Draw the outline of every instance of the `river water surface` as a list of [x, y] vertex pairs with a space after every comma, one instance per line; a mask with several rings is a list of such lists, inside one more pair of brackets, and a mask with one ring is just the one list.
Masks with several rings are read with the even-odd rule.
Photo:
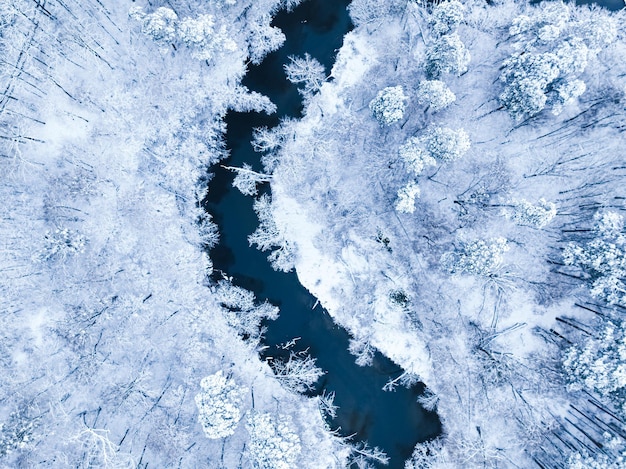
[[[267, 329], [263, 343], [269, 347], [264, 356], [284, 356], [288, 353], [277, 346], [299, 337], [294, 350], [307, 350], [326, 373], [319, 381], [314, 395], [323, 391], [336, 393], [337, 417], [328, 423], [343, 435], [354, 435], [354, 441], [365, 441], [384, 450], [391, 459], [389, 468], [402, 468], [416, 443], [440, 435], [441, 427], [437, 414], [422, 409], [416, 400], [424, 388], [420, 385], [408, 389], [400, 387], [394, 393], [381, 390], [387, 381], [397, 377], [402, 370], [378, 353], [371, 367], [360, 367], [355, 364], [355, 358], [347, 351], [349, 336], [346, 331], [336, 326], [316, 300], [299, 282], [295, 273], [274, 272], [268, 262], [266, 255], [248, 245], [247, 236], [256, 229], [258, 222], [252, 207], [253, 198], [241, 195], [232, 185], [234, 174], [221, 168], [215, 168], [215, 176], [211, 183], [205, 207], [219, 227], [221, 243], [210, 252], [216, 271], [222, 271], [233, 277], [233, 283], [254, 292], [260, 301], [265, 299], [280, 307], [280, 319], [265, 322]], [[271, 54], [258, 66], [251, 68], [243, 82], [248, 88], [268, 96], [278, 107], [277, 114], [270, 116], [254, 113], [229, 113], [227, 117], [227, 144], [231, 154], [225, 165], [241, 167], [244, 162], [261, 171], [260, 155], [254, 152], [250, 144], [253, 128], [263, 126], [274, 127], [282, 117], [300, 117], [302, 108], [300, 96], [295, 87], [287, 81], [283, 69], [290, 55], [303, 55], [307, 52], [325, 65], [328, 73], [345, 34], [352, 28], [346, 9], [349, 0], [307, 0], [292, 12], [280, 12], [272, 23], [285, 33], [287, 40], [281, 49]]]

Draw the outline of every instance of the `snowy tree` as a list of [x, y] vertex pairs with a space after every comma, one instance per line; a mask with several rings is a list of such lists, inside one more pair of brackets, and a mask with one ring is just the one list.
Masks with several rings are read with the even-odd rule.
[[468, 134], [462, 129], [455, 130], [445, 127], [431, 126], [427, 131], [422, 140], [428, 152], [434, 159], [449, 162], [456, 160], [463, 156], [469, 149], [471, 145]]
[[233, 181], [232, 185], [245, 195], [254, 196], [258, 194], [257, 184], [269, 182], [271, 180], [271, 176], [254, 171], [251, 165], [244, 162], [241, 168], [226, 166], [222, 166], [226, 169], [236, 172], [236, 176]]
[[382, 127], [390, 125], [402, 119], [405, 111], [407, 98], [404, 94], [402, 86], [386, 87], [377, 93], [376, 97], [369, 103], [369, 107], [373, 115]]
[[508, 32], [521, 47], [531, 47], [538, 43], [548, 43], [557, 39], [564, 30], [570, 18], [571, 13], [569, 7], [565, 4], [559, 1], [541, 3], [538, 8], [534, 10], [532, 16], [524, 15], [520, 15], [514, 19]]
[[444, 74], [448, 73], [460, 75], [466, 72], [471, 58], [469, 52], [456, 32], [440, 36], [427, 48], [426, 55], [425, 70], [429, 79], [437, 79]]
[[225, 25], [216, 26], [215, 18], [212, 15], [204, 14], [194, 18], [185, 18], [179, 22], [177, 32], [178, 39], [188, 46], [191, 50], [192, 56], [200, 60], [213, 60], [217, 54], [229, 51], [232, 52], [236, 50], [236, 43], [230, 38], [229, 33]]
[[378, 0], [355, 0], [350, 3], [348, 10], [352, 20], [355, 25], [368, 24], [383, 20], [385, 17], [399, 14], [403, 12], [407, 4], [406, 0], [389, 0], [382, 2]]
[[198, 220], [198, 228], [201, 241], [206, 247], [211, 248], [218, 244], [219, 238], [219, 234], [217, 225], [212, 221], [212, 217], [207, 213], [201, 215]]
[[595, 237], [585, 244], [571, 243], [564, 249], [563, 257], [565, 264], [577, 267], [587, 274], [587, 279], [590, 283], [590, 292], [594, 296], [602, 299], [610, 304], [626, 305], [626, 285], [623, 280], [626, 276], [626, 237], [623, 233], [624, 225], [624, 218], [615, 212], [596, 213], [593, 231]]
[[175, 40], [178, 23], [178, 17], [172, 9], [165, 7], [159, 7], [153, 13], [146, 14], [142, 7], [134, 7], [129, 11], [129, 15], [132, 19], [141, 23], [141, 31], [157, 43], [161, 45], [164, 51], [167, 51], [168, 46]]
[[443, 443], [441, 439], [434, 439], [436, 440], [427, 441], [416, 445], [410, 458], [405, 463], [405, 469], [434, 469], [438, 467], [445, 467], [445, 452]]
[[416, 137], [411, 137], [402, 145], [401, 145], [398, 152], [400, 157], [405, 161], [410, 171], [416, 175], [421, 174], [425, 167], [436, 165], [436, 160], [431, 156], [428, 153], [424, 148], [420, 139]]
[[485, 276], [491, 276], [501, 266], [503, 259], [503, 254], [509, 249], [507, 240], [502, 237], [486, 240], [478, 240], [467, 243], [462, 243], [459, 249], [445, 253], [441, 258], [441, 263], [442, 267], [451, 273], [464, 273]]
[[547, 107], [557, 116], [565, 106], [583, 94], [587, 87], [580, 77], [590, 61], [597, 55], [601, 48], [611, 43], [617, 35], [615, 18], [606, 15], [588, 15], [573, 20], [569, 6], [559, 2], [546, 2], [533, 9], [531, 16], [522, 15], [514, 19], [509, 31], [517, 49], [521, 49], [503, 63], [504, 68], [500, 78], [505, 84], [505, 88], [500, 97], [502, 104], [508, 108], [513, 118], [518, 121], [534, 116]]
[[596, 392], [603, 396], [611, 397], [623, 415], [626, 415], [626, 328], [623, 322], [617, 323], [607, 321], [597, 336], [592, 336], [585, 339], [582, 344], [577, 344], [570, 347], [564, 352], [563, 365], [569, 382], [568, 386], [570, 390], [588, 389]]
[[249, 25], [250, 31], [248, 41], [248, 51], [250, 59], [253, 64], [259, 64], [268, 52], [276, 50], [282, 46], [285, 40], [285, 36], [279, 28], [270, 25], [272, 19], [270, 15], [263, 15], [253, 20]]
[[283, 66], [288, 79], [292, 83], [297, 85], [302, 84], [304, 85], [302, 92], [304, 96], [308, 96], [318, 91], [326, 79], [325, 68], [321, 63], [307, 53], [302, 57], [289, 56], [289, 62]]
[[417, 98], [420, 103], [428, 106], [434, 112], [444, 109], [456, 100], [456, 96], [448, 87], [445, 82], [438, 80], [424, 80], [419, 83], [417, 91]]
[[254, 202], [254, 209], [257, 214], [259, 221], [259, 227], [247, 238], [251, 246], [256, 244], [258, 249], [262, 251], [273, 250], [268, 258], [273, 268], [280, 271], [287, 272], [293, 268], [295, 257], [294, 249], [279, 230], [273, 218], [272, 212], [271, 201], [267, 194], [264, 194]]
[[110, 430], [86, 427], [71, 439], [71, 441], [78, 444], [81, 449], [83, 467], [97, 467], [107, 469], [131, 469], [137, 467], [137, 463], [131, 455], [121, 450], [119, 446], [110, 440]]
[[372, 469], [375, 467], [389, 464], [389, 458], [383, 450], [377, 447], [370, 447], [367, 443], [359, 442], [351, 446], [352, 453], [350, 457], [348, 467], [355, 467], [359, 469]]
[[568, 469], [620, 469], [626, 466], [626, 450], [619, 451], [612, 451], [608, 454], [605, 454], [611, 449], [613, 449], [603, 441], [601, 451], [591, 453], [585, 449], [581, 451], [571, 451], [566, 462]]
[[19, 411], [13, 412], [8, 416], [3, 423], [0, 423], [0, 458], [14, 452], [25, 448], [30, 444], [34, 442], [32, 437], [35, 430], [40, 419], [34, 417], [25, 409], [20, 409]]
[[244, 395], [248, 392], [247, 388], [237, 385], [233, 379], [224, 376], [222, 370], [203, 378], [200, 384], [202, 391], [195, 396], [195, 401], [199, 412], [198, 419], [207, 438], [212, 439], [224, 438], [233, 434], [242, 416], [241, 409]]
[[271, 366], [276, 377], [282, 385], [293, 392], [300, 393], [304, 393], [313, 390], [317, 381], [324, 373], [322, 369], [316, 366], [316, 360], [305, 352], [299, 352], [297, 353], [291, 352], [289, 357], [286, 361], [279, 359], [275, 359], [271, 361]]
[[418, 185], [415, 181], [410, 181], [404, 186], [398, 190], [396, 203], [395, 204], [395, 208], [398, 212], [405, 213], [414, 213], [415, 209], [415, 200], [420, 194], [420, 189]]
[[558, 57], [550, 52], [541, 54], [515, 54], [504, 62], [500, 80], [505, 83], [505, 88], [500, 97], [502, 104], [507, 107], [512, 117], [517, 121], [536, 115], [544, 108], [547, 102], [547, 95], [548, 87], [560, 74]]
[[461, 2], [457, 0], [447, 0], [436, 5], [433, 9], [430, 21], [436, 34], [447, 34], [454, 31], [457, 27], [464, 19], [464, 13], [465, 9]]
[[607, 12], [603, 10], [599, 10], [590, 15], [585, 15], [577, 19], [571, 26], [572, 31], [571, 35], [582, 38], [591, 50], [595, 53], [599, 52], [603, 48], [608, 46], [614, 42], [618, 36], [618, 20], [615, 15], [611, 15]]
[[261, 321], [265, 319], [276, 319], [279, 314], [279, 309], [266, 301], [257, 305], [253, 293], [240, 287], [236, 286], [225, 280], [219, 281], [215, 292], [216, 300], [223, 306], [228, 309], [226, 317], [231, 326], [246, 338], [258, 339], [262, 332]]
[[40, 252], [39, 258], [43, 260], [54, 260], [58, 259], [62, 260], [70, 256], [84, 252], [87, 240], [82, 234], [77, 231], [67, 228], [63, 228], [52, 231], [47, 231], [44, 236], [44, 246]]
[[541, 198], [535, 205], [524, 199], [511, 201], [512, 209], [505, 210], [505, 215], [519, 225], [531, 226], [537, 228], [542, 228], [548, 224], [556, 215], [556, 205]]
[[376, 351], [374, 347], [372, 346], [369, 338], [364, 336], [350, 338], [348, 351], [356, 357], [355, 362], [358, 366], [369, 366], [373, 363], [373, 359]]
[[253, 467], [260, 469], [294, 469], [301, 451], [300, 439], [292, 427], [291, 420], [287, 417], [280, 415], [277, 422], [269, 413], [263, 413], [252, 411], [247, 417], [246, 428], [250, 436], [247, 452]]
[[166, 52], [170, 44], [176, 41], [180, 41], [189, 47], [193, 57], [202, 60], [213, 60], [216, 54], [227, 51], [234, 51], [237, 45], [230, 37], [225, 24], [217, 27], [214, 15], [202, 14], [195, 18], [190, 17], [179, 19], [175, 12], [169, 8], [159, 7], [152, 13], [146, 14], [141, 7], [133, 7], [129, 13], [129, 17], [142, 23], [142, 32], [150, 37], [156, 42], [162, 46], [162, 50]]

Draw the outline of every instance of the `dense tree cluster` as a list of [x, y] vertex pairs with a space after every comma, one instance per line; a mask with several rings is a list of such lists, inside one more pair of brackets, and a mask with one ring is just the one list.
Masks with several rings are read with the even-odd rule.
[[624, 233], [624, 217], [615, 212], [597, 213], [592, 233], [594, 237], [584, 244], [570, 243], [565, 249], [563, 255], [565, 264], [577, 267], [588, 275], [592, 295], [611, 304], [626, 305], [626, 285], [623, 281], [626, 277], [626, 237]]
[[613, 18], [606, 18], [602, 23], [586, 18], [573, 17], [570, 7], [560, 2], [544, 2], [529, 15], [521, 15], [514, 19], [509, 32], [519, 51], [504, 61], [500, 80], [506, 85], [500, 97], [501, 102], [507, 107], [513, 118], [519, 121], [537, 114], [547, 106], [555, 114], [560, 114], [565, 106], [581, 96], [586, 90], [586, 83], [579, 78], [599, 50], [613, 42], [617, 34], [616, 24]]

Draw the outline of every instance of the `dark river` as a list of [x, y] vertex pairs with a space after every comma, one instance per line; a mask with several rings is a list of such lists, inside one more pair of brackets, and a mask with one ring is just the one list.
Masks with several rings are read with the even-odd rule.
[[[275, 347], [299, 336], [294, 351], [307, 349], [326, 373], [319, 381], [315, 394], [325, 391], [336, 393], [337, 416], [330, 424], [332, 428], [339, 428], [342, 435], [355, 435], [354, 439], [382, 448], [391, 459], [389, 468], [402, 468], [416, 443], [439, 435], [442, 429], [436, 413], [426, 411], [415, 401], [424, 388], [419, 385], [409, 389], [399, 387], [394, 393], [381, 390], [388, 380], [399, 376], [401, 369], [380, 354], [376, 355], [373, 366], [361, 368], [355, 364], [355, 358], [347, 351], [349, 336], [345, 330], [336, 326], [323, 308], [315, 306], [316, 300], [299, 282], [295, 273], [284, 273], [273, 271], [266, 258], [267, 254], [248, 246], [247, 236], [256, 229], [258, 222], [252, 207], [253, 198], [243, 195], [231, 185], [235, 174], [221, 168], [214, 168], [215, 174], [205, 206], [218, 225], [221, 237], [220, 244], [210, 252], [216, 271], [222, 271], [233, 277], [233, 283], [254, 292], [260, 301], [265, 299], [280, 307], [280, 319], [266, 322], [267, 331], [263, 343], [269, 347], [264, 356], [286, 356], [286, 352]], [[329, 72], [344, 35], [352, 28], [346, 9], [349, 0], [307, 0], [291, 13], [281, 12], [272, 23], [285, 33], [287, 40], [281, 49], [269, 55], [261, 65], [251, 68], [243, 82], [248, 88], [266, 95], [278, 106], [278, 113], [271, 116], [255, 113], [229, 113], [227, 117], [227, 144], [231, 154], [225, 165], [240, 166], [245, 162], [261, 171], [260, 155], [254, 152], [250, 144], [253, 127], [277, 125], [282, 116], [300, 117], [302, 108], [300, 96], [295, 87], [287, 81], [282, 68], [290, 55], [303, 55], [307, 52], [321, 62]]]

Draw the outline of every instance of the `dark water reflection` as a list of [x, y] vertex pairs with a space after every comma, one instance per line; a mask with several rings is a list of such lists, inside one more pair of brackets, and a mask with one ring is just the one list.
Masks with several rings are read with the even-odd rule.
[[[211, 253], [215, 268], [233, 277], [233, 283], [253, 291], [260, 300], [266, 299], [280, 307], [281, 315], [276, 321], [267, 321], [264, 343], [269, 347], [265, 356], [286, 356], [286, 352], [277, 346], [299, 336], [295, 350], [308, 350], [319, 366], [327, 372], [318, 383], [316, 394], [323, 391], [336, 393], [335, 403], [339, 406], [337, 417], [330, 424], [344, 435], [355, 435], [355, 440], [365, 440], [372, 446], [380, 446], [391, 458], [390, 468], [402, 468], [404, 460], [409, 457], [415, 444], [438, 435], [442, 429], [436, 413], [424, 411], [417, 403], [416, 398], [424, 389], [420, 384], [411, 389], [399, 388], [394, 392], [383, 392], [382, 388], [388, 380], [398, 376], [402, 370], [378, 353], [371, 367], [358, 367], [347, 350], [349, 337], [346, 331], [336, 326], [326, 312], [316, 303], [316, 299], [300, 284], [295, 273], [284, 274], [272, 270], [264, 254], [248, 246], [247, 236], [256, 229], [258, 222], [252, 208], [252, 198], [244, 196], [232, 187], [233, 173], [217, 167], [205, 206], [219, 226], [221, 242]], [[276, 125], [283, 116], [299, 117], [302, 107], [299, 93], [286, 79], [282, 68], [289, 55], [302, 55], [307, 52], [324, 64], [329, 72], [344, 35], [352, 27], [346, 10], [349, 0], [308, 0], [291, 13], [280, 13], [273, 23], [282, 29], [287, 38], [286, 44], [278, 51], [268, 56], [261, 65], [251, 68], [243, 83], [250, 89], [265, 94], [278, 106], [278, 113], [272, 116], [250, 113], [243, 114], [231, 112], [227, 117], [227, 145], [231, 152], [227, 165], [240, 166], [245, 162], [261, 170], [259, 154], [254, 152], [250, 144], [253, 127]]]

